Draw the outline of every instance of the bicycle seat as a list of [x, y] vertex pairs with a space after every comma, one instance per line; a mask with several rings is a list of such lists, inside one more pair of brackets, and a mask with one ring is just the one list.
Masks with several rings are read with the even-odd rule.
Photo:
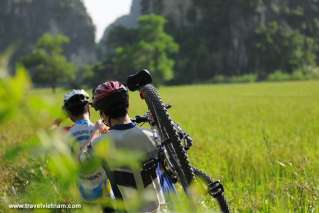
[[135, 91], [148, 84], [152, 83], [152, 77], [149, 71], [145, 69], [135, 74], [129, 76], [127, 80], [127, 87], [128, 87], [130, 91]]

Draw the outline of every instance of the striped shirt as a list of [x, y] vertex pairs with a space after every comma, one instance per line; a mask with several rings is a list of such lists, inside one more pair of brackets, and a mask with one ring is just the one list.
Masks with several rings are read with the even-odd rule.
[[74, 126], [69, 130], [70, 134], [74, 137], [76, 141], [82, 145], [84, 143], [91, 139], [93, 132], [94, 134], [95, 128], [95, 127], [93, 123], [91, 123], [91, 121], [83, 119], [84, 120], [79, 120], [75, 122]]
[[[81, 177], [79, 179], [79, 190], [81, 195], [84, 200], [89, 201], [97, 200], [107, 193], [107, 182], [106, 175], [103, 169], [101, 167], [97, 168], [92, 170], [94, 171], [87, 174], [81, 174]], [[96, 129], [94, 124], [89, 120], [82, 119], [84, 120], [79, 120], [75, 122], [74, 126], [70, 128], [69, 132], [75, 139], [75, 143], [71, 146], [74, 153], [78, 156], [80, 156], [80, 161], [82, 162], [90, 158], [90, 153], [85, 153], [81, 152], [81, 146], [83, 145], [91, 139]]]

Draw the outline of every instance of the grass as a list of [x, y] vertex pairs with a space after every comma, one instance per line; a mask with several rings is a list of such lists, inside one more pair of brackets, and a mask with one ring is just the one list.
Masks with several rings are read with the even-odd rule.
[[[194, 144], [190, 152], [190, 157], [192, 164], [206, 171], [215, 178], [222, 180], [231, 207], [234, 212], [318, 212], [319, 193], [319, 82], [306, 82], [272, 83], [222, 85], [215, 86], [211, 85], [174, 87], [163, 87], [159, 89], [164, 101], [174, 106], [170, 111], [172, 117], [194, 138]], [[22, 115], [22, 120], [16, 120], [1, 126], [0, 133], [1, 141], [1, 156], [10, 144], [21, 143], [34, 134], [33, 129], [27, 126]], [[15, 183], [15, 178], [21, 169], [25, 168], [29, 162], [24, 162], [22, 157], [18, 165], [11, 165], [5, 162], [0, 163], [0, 167], [3, 171], [0, 175], [2, 185], [0, 189], [1, 193], [10, 191], [11, 185]], [[139, 99], [138, 94], [131, 94], [131, 115], [142, 114], [146, 111], [146, 105]], [[59, 91], [52, 98], [51, 91], [34, 91], [34, 93], [56, 100], [60, 106], [63, 98], [63, 91]], [[206, 205], [212, 207], [214, 203], [204, 198]], [[50, 124], [50, 119], [45, 119], [42, 124], [46, 126]], [[95, 113], [93, 118], [98, 118]]]

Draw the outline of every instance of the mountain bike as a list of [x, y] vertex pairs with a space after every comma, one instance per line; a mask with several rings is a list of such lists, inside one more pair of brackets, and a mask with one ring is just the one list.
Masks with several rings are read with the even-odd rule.
[[148, 70], [141, 70], [139, 73], [129, 76], [127, 80], [127, 85], [130, 91], [139, 91], [141, 99], [142, 99], [146, 102], [149, 112], [142, 116], [136, 116], [133, 122], [140, 123], [149, 123], [154, 133], [158, 146], [161, 151], [161, 158], [164, 158], [168, 165], [173, 174], [181, 185], [186, 195], [191, 196], [190, 185], [198, 178], [204, 181], [207, 185], [209, 195], [216, 199], [222, 212], [227, 213], [230, 211], [224, 195], [224, 188], [220, 181], [214, 181], [211, 177], [201, 170], [194, 167], [189, 163], [187, 152], [191, 147], [193, 142], [191, 137], [171, 118], [168, 111], [172, 106], [163, 103], [158, 91], [152, 84], [152, 76]]

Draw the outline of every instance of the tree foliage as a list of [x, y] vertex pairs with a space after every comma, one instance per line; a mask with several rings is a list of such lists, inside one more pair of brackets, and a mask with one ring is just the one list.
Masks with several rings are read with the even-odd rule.
[[272, 73], [281, 70], [289, 74], [295, 70], [307, 66], [316, 66], [318, 62], [319, 22], [318, 15], [319, 5], [316, 0], [299, 1], [295, 0], [271, 0], [267, 1], [257, 0], [241, 0], [237, 1], [225, 0], [177, 0], [173, 2], [169, 0], [142, 0], [144, 14], [154, 13], [165, 16], [168, 21], [166, 29], [168, 33], [172, 35], [180, 47], [176, 62], [174, 83], [187, 83], [203, 81], [220, 76], [228, 77], [250, 74], [257, 74], [260, 81]]
[[75, 66], [67, 60], [63, 53], [63, 46], [69, 42], [69, 38], [61, 34], [54, 36], [50, 34], [44, 34], [38, 41], [34, 50], [29, 54], [24, 57], [21, 61], [26, 68], [30, 70], [31, 76], [34, 83], [42, 85], [49, 85], [54, 90], [58, 84], [66, 83], [70, 81], [74, 78], [75, 70]]
[[[120, 27], [113, 29], [110, 36], [109, 45], [114, 48], [114, 52], [106, 56], [112, 59], [110, 62], [112, 64], [113, 76], [122, 79], [133, 72], [145, 68], [147, 68], [151, 70], [156, 83], [163, 83], [174, 78], [174, 60], [172, 56], [177, 53], [179, 48], [178, 45], [171, 36], [166, 33], [164, 28], [166, 21], [164, 17], [154, 15], [140, 16], [137, 29], [127, 29]], [[118, 38], [124, 38], [122, 40]]]
[[288, 25], [280, 26], [277, 21], [273, 21], [266, 26], [262, 27], [257, 30], [257, 35], [258, 37], [256, 45], [256, 55], [260, 56], [262, 55], [264, 57], [259, 57], [257, 67], [262, 70], [263, 73], [270, 73], [275, 70], [284, 70], [289, 73], [291, 73], [297, 69], [301, 69], [308, 66], [312, 67], [316, 66], [316, 54], [318, 50], [318, 45], [315, 41], [315, 39], [307, 36], [301, 33], [297, 30], [291, 29]]

